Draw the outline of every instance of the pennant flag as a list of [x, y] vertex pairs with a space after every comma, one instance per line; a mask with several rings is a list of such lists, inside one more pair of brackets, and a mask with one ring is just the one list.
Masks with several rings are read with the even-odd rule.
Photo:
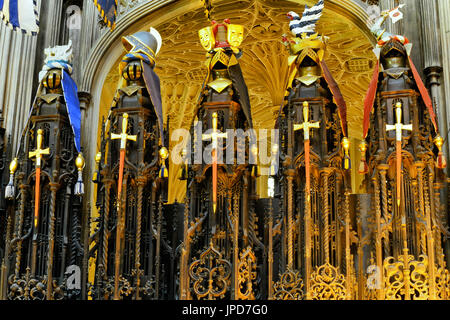
[[75, 82], [66, 71], [67, 70], [62, 69], [63, 76], [62, 77], [62, 83], [63, 91], [70, 122], [74, 133], [74, 140], [76, 148], [79, 153], [81, 152], [81, 114], [80, 103], [78, 97], [78, 92], [77, 87]]
[[300, 38], [303, 33], [304, 33], [310, 36], [315, 33], [315, 29], [317, 21], [319, 20], [322, 14], [324, 7], [324, 0], [319, 0], [317, 4], [310, 8], [306, 5], [303, 13], [301, 19], [298, 14], [292, 11], [287, 14], [288, 17], [291, 21], [289, 26], [291, 31], [296, 37]]
[[8, 27], [15, 31], [19, 30], [23, 33], [29, 35], [37, 35], [39, 29], [39, 25], [37, 5], [37, 0], [0, 0], [0, 18], [5, 22]]
[[389, 15], [391, 19], [394, 24], [399, 21], [403, 19], [403, 13], [399, 10], [405, 6], [405, 4], [401, 4], [401, 5], [394, 9], [389, 13]]
[[115, 25], [117, 13], [118, 0], [93, 0], [105, 24], [112, 30], [115, 28]]

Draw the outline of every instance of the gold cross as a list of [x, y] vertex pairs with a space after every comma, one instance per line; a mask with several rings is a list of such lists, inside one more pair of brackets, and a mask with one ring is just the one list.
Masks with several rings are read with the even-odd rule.
[[37, 146], [35, 151], [33, 151], [29, 152], [29, 157], [30, 159], [34, 157], [36, 157], [36, 167], [40, 167], [41, 165], [41, 161], [42, 155], [48, 155], [51, 153], [50, 152], [49, 148], [44, 149], [40, 149], [42, 148], [43, 136], [43, 131], [42, 129], [38, 129], [37, 134]]
[[407, 125], [403, 125], [401, 122], [402, 114], [402, 103], [397, 101], [396, 106], [396, 121], [397, 121], [395, 125], [386, 125], [386, 131], [396, 131], [396, 141], [401, 143], [402, 139], [402, 131], [404, 130], [409, 131], [413, 131], [413, 127], [412, 124]]
[[202, 134], [202, 139], [203, 141], [211, 139], [212, 143], [212, 148], [213, 150], [217, 150], [218, 146], [218, 139], [221, 138], [228, 138], [227, 133], [222, 133], [217, 130], [218, 124], [218, 116], [216, 112], [215, 111], [212, 115], [212, 133], [208, 134]]
[[304, 122], [301, 124], [294, 124], [294, 131], [303, 130], [304, 130], [304, 140], [309, 140], [310, 138], [310, 129], [315, 128], [320, 128], [320, 121], [318, 122], [310, 122], [309, 119], [309, 104], [306, 100], [303, 104], [303, 118]]
[[127, 149], [126, 148], [126, 144], [127, 140], [137, 141], [137, 136], [135, 135], [129, 135], [127, 134], [128, 120], [128, 114], [124, 112], [123, 116], [122, 125], [122, 133], [120, 134], [116, 134], [112, 133], [111, 135], [111, 139], [114, 140], [119, 139], [121, 140], [120, 149], [121, 150]]

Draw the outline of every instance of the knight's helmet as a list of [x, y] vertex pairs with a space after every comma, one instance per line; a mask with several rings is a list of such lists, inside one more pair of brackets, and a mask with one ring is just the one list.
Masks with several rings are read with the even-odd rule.
[[[72, 71], [72, 47], [70, 41], [67, 46], [57, 46], [45, 50], [46, 57], [43, 69], [39, 75], [40, 82], [37, 94], [28, 118], [16, 157], [11, 164], [11, 178], [6, 191], [6, 198], [19, 200], [13, 203], [18, 213], [15, 218], [14, 231], [8, 233], [10, 243], [7, 247], [6, 273], [9, 277], [7, 295], [8, 299], [67, 299], [82, 298], [81, 271], [83, 252], [81, 234], [83, 217], [81, 195], [85, 194], [82, 178], [84, 161], [81, 151], [81, 113], [76, 84], [71, 77]], [[27, 295], [26, 290], [34, 294]], [[15, 185], [21, 186], [18, 191]]]
[[[122, 39], [122, 43], [125, 49], [129, 54], [134, 55], [136, 59], [132, 59], [132, 57], [130, 56], [122, 62], [134, 61], [138, 61], [142, 60], [139, 57], [143, 58], [147, 64], [154, 68], [156, 62], [156, 58], [161, 48], [162, 44], [162, 40], [161, 36], [157, 30], [152, 27], [149, 32], [140, 31], [132, 35], [124, 36]], [[125, 64], [121, 64], [120, 68], [123, 70]]]
[[205, 80], [205, 89], [209, 90], [210, 97], [208, 99], [204, 94], [200, 103], [206, 99], [217, 101], [234, 101], [240, 105], [239, 112], [244, 114], [246, 122], [246, 127], [252, 127], [252, 122], [248, 92], [238, 60], [242, 56], [242, 52], [239, 47], [243, 40], [244, 36], [244, 29], [242, 25], [232, 24], [229, 19], [225, 19], [222, 23], [217, 22], [213, 20], [210, 26], [204, 28], [199, 31], [200, 41], [203, 47], [207, 52], [207, 74]]
[[342, 240], [348, 235], [352, 227], [344, 228], [344, 219], [349, 213], [349, 208], [344, 205], [348, 201], [350, 186], [350, 168], [349, 145], [346, 114], [346, 104], [338, 85], [334, 79], [325, 62], [326, 56], [327, 38], [314, 30], [322, 14], [326, 2], [320, 0], [311, 8], [306, 7], [301, 17], [293, 11], [288, 13], [289, 27], [293, 37], [283, 36], [283, 42], [289, 50], [288, 65], [288, 81], [285, 85], [285, 102], [281, 108], [276, 124], [280, 135], [279, 155], [280, 161], [279, 170], [272, 172], [275, 183], [275, 191], [274, 203], [279, 203], [279, 208], [272, 219], [283, 221], [282, 232], [273, 237], [274, 248], [279, 247], [281, 243], [287, 248], [273, 252], [283, 263], [274, 263], [274, 299], [284, 299], [283, 282], [287, 278], [296, 279], [299, 288], [303, 286], [302, 293], [291, 299], [302, 299], [324, 294], [321, 290], [313, 290], [311, 281], [325, 272], [336, 275], [336, 279], [352, 272], [352, 255], [341, 255], [337, 252], [349, 252], [348, 243]]
[[381, 63], [384, 69], [401, 68], [405, 68], [408, 66], [407, 63], [408, 57], [407, 50], [403, 44], [400, 41], [392, 39], [382, 46], [380, 54], [381, 58]]

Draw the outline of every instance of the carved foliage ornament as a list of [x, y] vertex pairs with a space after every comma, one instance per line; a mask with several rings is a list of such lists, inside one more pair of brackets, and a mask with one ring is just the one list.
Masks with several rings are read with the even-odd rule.
[[251, 247], [249, 247], [241, 252], [238, 268], [238, 290], [237, 295], [238, 299], [247, 300], [254, 300], [255, 298], [253, 287], [257, 276], [256, 267], [257, 269], [257, 260]]
[[427, 300], [429, 295], [428, 292], [428, 257], [425, 255], [421, 255], [418, 261], [414, 260], [414, 256], [410, 255], [407, 256], [407, 261], [405, 261], [405, 256], [401, 255], [396, 262], [394, 257], [389, 257], [384, 260], [385, 282], [385, 294], [387, 300], [401, 300], [405, 298], [415, 300]]
[[222, 260], [222, 255], [214, 246], [212, 242], [211, 242], [209, 247], [201, 254], [199, 259], [194, 261], [189, 268], [189, 274], [194, 283], [192, 287], [195, 294], [198, 299], [203, 299], [214, 300], [217, 298], [224, 298], [229, 285], [229, 280], [231, 273], [231, 263], [223, 258]]
[[344, 275], [339, 273], [338, 269], [328, 263], [318, 267], [316, 271], [311, 274], [311, 295], [313, 300], [345, 300], [347, 295], [345, 284], [345, 280]]
[[274, 300], [301, 300], [304, 298], [303, 285], [304, 287], [303, 281], [300, 275], [299, 271], [288, 269], [281, 276], [279, 281], [275, 283], [274, 288]]

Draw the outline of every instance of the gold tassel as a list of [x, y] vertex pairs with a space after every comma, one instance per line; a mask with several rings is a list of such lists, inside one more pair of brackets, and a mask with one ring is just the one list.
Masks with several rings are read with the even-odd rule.
[[444, 139], [439, 135], [434, 139], [434, 142], [437, 147], [439, 151], [438, 156], [436, 161], [436, 165], [439, 169], [443, 169], [446, 168], [447, 165], [446, 160], [442, 151], [442, 147], [444, 143]]
[[165, 160], [168, 158], [169, 154], [169, 153], [167, 149], [168, 148], [162, 147], [159, 152], [160, 157], [161, 161], [161, 167], [159, 173], [159, 177], [162, 178], [168, 178], [168, 171], [165, 164]]
[[95, 159], [96, 163], [96, 170], [94, 173], [92, 180], [92, 182], [96, 184], [100, 183], [101, 176], [100, 172], [100, 168], [101, 154], [99, 151], [96, 155]]
[[82, 177], [82, 171], [85, 165], [85, 161], [81, 152], [80, 152], [77, 157], [75, 163], [78, 170], [78, 179], [75, 185], [74, 192], [75, 195], [80, 196], [84, 195], [84, 185]]
[[11, 161], [10, 165], [9, 170], [10, 168], [10, 179], [8, 185], [6, 186], [5, 193], [5, 199], [8, 200], [13, 200], [15, 195], [14, 176], [16, 169], [17, 171], [18, 164], [18, 160], [19, 159], [15, 158]]
[[351, 169], [351, 159], [349, 156], [349, 154], [350, 142], [348, 138], [344, 137], [341, 144], [344, 150], [344, 158], [343, 165], [345, 170], [347, 170]]
[[178, 175], [178, 179], [181, 180], [187, 180], [188, 178], [188, 167], [186, 161], [186, 157], [187, 153], [186, 149], [183, 149], [181, 153], [181, 156], [183, 160], [183, 162], [180, 167]]
[[362, 174], [367, 174], [369, 170], [368, 165], [366, 159], [366, 153], [368, 145], [366, 141], [362, 141], [360, 145], [359, 144], [359, 148], [361, 152], [361, 159], [359, 169], [359, 173]]

